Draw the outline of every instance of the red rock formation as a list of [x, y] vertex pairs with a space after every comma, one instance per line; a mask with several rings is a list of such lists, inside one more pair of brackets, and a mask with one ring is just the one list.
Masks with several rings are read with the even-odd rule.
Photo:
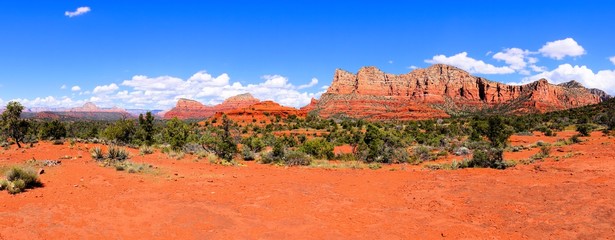
[[177, 102], [176, 107], [163, 114], [165, 119], [170, 119], [176, 117], [180, 119], [200, 119], [207, 118], [213, 116], [217, 112], [223, 112], [239, 108], [241, 108], [260, 102], [259, 100], [255, 98], [249, 93], [246, 93], [231, 97], [227, 99], [222, 103], [214, 106], [208, 106], [204, 105], [197, 101], [186, 99], [181, 99]]
[[536, 82], [524, 85], [508, 85], [473, 76], [463, 70], [447, 65], [437, 64], [428, 68], [415, 70], [407, 74], [397, 75], [385, 73], [374, 67], [362, 67], [356, 75], [343, 70], [336, 70], [332, 84], [319, 101], [315, 109], [324, 117], [339, 115], [344, 115], [357, 118], [378, 119], [398, 119], [403, 120], [448, 117], [450, 113], [462, 111], [472, 111], [488, 108], [508, 108], [510, 112], [541, 112], [558, 110], [598, 103], [601, 101], [599, 96], [593, 94], [584, 88], [575, 88], [553, 85], [543, 79]]
[[307, 113], [308, 113], [316, 108], [317, 104], [318, 104], [318, 100], [314, 99], [316, 98], [311, 98], [311, 100], [309, 104], [305, 106], [300, 108], [300, 110], [305, 111]]
[[227, 117], [240, 125], [246, 125], [251, 123], [258, 124], [264, 124], [269, 123], [275, 120], [278, 115], [282, 119], [286, 118], [292, 115], [299, 117], [305, 117], [307, 112], [305, 111], [290, 107], [286, 107], [272, 101], [264, 101], [245, 107], [222, 112], [218, 112], [212, 117], [212, 121], [216, 121], [216, 124], [220, 124], [223, 115], [226, 115]]

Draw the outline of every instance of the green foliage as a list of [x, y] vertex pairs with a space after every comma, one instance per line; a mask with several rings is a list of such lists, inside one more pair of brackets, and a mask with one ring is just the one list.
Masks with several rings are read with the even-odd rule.
[[323, 138], [313, 138], [308, 140], [302, 145], [300, 146], [299, 150], [313, 157], [320, 159], [332, 159], [334, 155], [333, 152], [334, 146]]
[[244, 147], [242, 147], [242, 153], [241, 155], [243, 160], [248, 161], [250, 161], [255, 160], [256, 156], [256, 154], [249, 148], [244, 145]]
[[115, 121], [115, 122], [109, 126], [103, 131], [103, 135], [106, 139], [116, 143], [125, 144], [131, 143], [134, 137], [136, 130], [135, 124], [133, 120], [125, 119]]
[[163, 135], [164, 141], [170, 145], [173, 150], [181, 150], [182, 148], [187, 142], [190, 132], [190, 128], [186, 123], [182, 121], [177, 118], [174, 118], [166, 122], [166, 127], [163, 131]]
[[0, 190], [5, 189], [11, 194], [16, 194], [24, 191], [31, 188], [42, 187], [42, 184], [39, 179], [37, 173], [33, 169], [17, 167], [12, 167], [6, 174], [6, 179], [0, 183]]
[[283, 159], [284, 164], [288, 166], [305, 166], [310, 165], [310, 164], [312, 160], [310, 156], [302, 152], [298, 151], [288, 151], [285, 155]]
[[504, 162], [503, 157], [503, 150], [496, 148], [491, 148], [484, 150], [478, 150], [474, 151], [474, 154], [471, 160], [467, 164], [468, 167], [481, 168], [487, 168], [504, 169], [509, 166]]
[[29, 122], [20, 118], [22, 112], [24, 108], [19, 102], [10, 101], [7, 105], [5, 111], [1, 114], [2, 124], [2, 131], [6, 133], [10, 137], [14, 140], [19, 149], [21, 147], [20, 141], [21, 143], [23, 141], [30, 126]]
[[41, 139], [50, 139], [55, 140], [65, 138], [67, 135], [67, 131], [65, 125], [61, 122], [57, 120], [54, 120], [50, 122], [45, 122], [41, 127], [39, 131], [39, 135]]
[[513, 131], [510, 127], [504, 124], [502, 117], [498, 116], [492, 116], [488, 118], [488, 127], [485, 133], [486, 137], [488, 138], [491, 143], [492, 147], [497, 148], [502, 148], [506, 146], [509, 137], [512, 135]]
[[255, 136], [250, 136], [248, 137], [243, 139], [242, 142], [243, 148], [251, 151], [256, 153], [261, 152], [266, 145], [261, 139]]
[[590, 136], [590, 134], [593, 129], [591, 125], [589, 124], [583, 123], [585, 124], [581, 124], [577, 125], [577, 130], [581, 136]]
[[136, 134], [135, 138], [137, 139], [139, 143], [144, 144], [147, 146], [151, 146], [154, 142], [155, 129], [154, 126], [154, 117], [151, 112], [148, 111], [144, 117], [141, 113], [138, 118], [138, 129], [136, 130]]
[[231, 132], [233, 127], [233, 122], [224, 115], [223, 114], [222, 121], [222, 129], [214, 135], [205, 136], [200, 140], [204, 148], [216, 154], [220, 158], [228, 162], [232, 161], [234, 157], [238, 152], [237, 144]]

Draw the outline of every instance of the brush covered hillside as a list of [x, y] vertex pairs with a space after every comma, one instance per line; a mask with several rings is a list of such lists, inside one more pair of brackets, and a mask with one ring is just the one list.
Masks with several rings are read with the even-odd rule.
[[354, 118], [377, 119], [393, 119], [404, 120], [440, 118], [461, 114], [488, 110], [503, 113], [522, 113], [545, 112], [566, 109], [599, 103], [606, 96], [594, 94], [597, 90], [590, 90], [581, 86], [555, 85], [549, 83], [544, 79], [524, 85], [509, 85], [488, 80], [484, 78], [473, 76], [467, 72], [455, 67], [441, 64], [437, 64], [424, 69], [417, 69], [407, 74], [397, 75], [385, 73], [374, 67], [365, 67], [360, 69], [357, 74], [338, 69], [328, 90], [322, 96], [314, 108], [321, 117], [346, 116]]

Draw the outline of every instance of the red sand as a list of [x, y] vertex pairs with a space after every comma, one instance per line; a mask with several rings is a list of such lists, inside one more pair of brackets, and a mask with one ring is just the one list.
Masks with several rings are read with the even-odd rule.
[[[189, 154], [182, 160], [172, 160], [159, 153], [143, 157], [134, 155], [133, 161], [150, 163], [160, 168], [160, 174], [131, 174], [97, 166], [83, 144], [70, 150], [68, 145], [56, 146], [44, 143], [27, 150], [0, 150], [0, 166], [23, 163], [26, 159], [56, 159], [65, 155], [84, 157], [73, 160], [62, 160], [62, 166], [46, 167], [41, 179], [45, 186], [16, 195], [0, 192], [0, 239], [119, 239], [404, 239], [415, 238], [438, 239], [443, 238], [492, 239], [612, 239], [615, 233], [615, 140], [595, 132], [587, 142], [560, 147], [551, 154], [563, 157], [557, 162], [552, 157], [545, 161], [504, 170], [476, 169], [429, 171], [416, 166], [396, 171], [386, 170], [319, 169], [296, 167], [289, 168], [249, 163], [244, 167], [227, 167], [208, 164], [205, 159], [197, 163]], [[525, 141], [529, 144], [545, 137], [515, 137], [512, 144]], [[514, 153], [513, 158], [528, 157], [532, 152]], [[559, 133], [558, 139], [570, 133]]]

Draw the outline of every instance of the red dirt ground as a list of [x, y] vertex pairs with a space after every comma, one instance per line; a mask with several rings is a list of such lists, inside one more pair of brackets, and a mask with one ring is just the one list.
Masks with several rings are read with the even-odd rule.
[[[560, 156], [559, 162], [552, 158], [529, 165], [519, 165], [508, 170], [475, 169], [430, 171], [414, 165], [399, 171], [399, 165], [376, 170], [326, 169], [299, 167], [288, 168], [250, 163], [242, 167], [227, 167], [209, 164], [206, 160], [194, 161], [195, 157], [187, 155], [183, 160], [171, 160], [159, 153], [140, 157], [134, 149], [132, 161], [151, 163], [159, 168], [159, 174], [132, 174], [98, 166], [90, 157], [85, 144], [70, 149], [68, 144], [57, 146], [45, 143], [23, 150], [0, 150], [0, 166], [20, 164], [29, 159], [57, 159], [64, 155], [84, 157], [71, 160], [62, 160], [62, 166], [46, 167], [41, 179], [45, 186], [15, 195], [0, 191], [0, 239], [248, 239], [514, 239], [614, 239], [615, 232], [615, 140], [595, 131], [587, 142], [554, 148], [551, 155]], [[512, 144], [529, 144], [551, 138], [514, 136]], [[506, 156], [518, 159], [534, 154], [528, 151]], [[565, 131], [552, 140], [573, 134]]]

